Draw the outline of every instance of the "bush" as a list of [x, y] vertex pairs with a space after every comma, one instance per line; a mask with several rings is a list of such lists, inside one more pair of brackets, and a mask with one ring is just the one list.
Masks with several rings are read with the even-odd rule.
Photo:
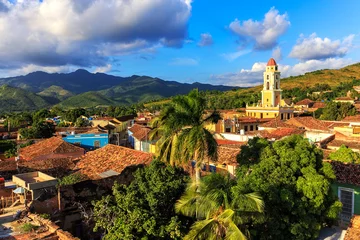
[[51, 215], [50, 217], [50, 214], [46, 213], [41, 213], [43, 214], [39, 214], [40, 217], [46, 219], [50, 219]]
[[72, 174], [64, 177], [59, 181], [59, 186], [72, 185], [82, 181], [85, 178], [80, 174], [78, 173], [74, 173], [76, 174]]
[[37, 229], [39, 227], [37, 226], [36, 226], [30, 223], [24, 223], [24, 224], [20, 226], [21, 231], [24, 232], [30, 232]]

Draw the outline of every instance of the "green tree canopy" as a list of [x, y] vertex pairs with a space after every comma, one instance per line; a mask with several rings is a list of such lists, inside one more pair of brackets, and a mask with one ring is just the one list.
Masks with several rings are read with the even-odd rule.
[[155, 130], [151, 132], [150, 137], [159, 136], [160, 138], [156, 143], [158, 147], [160, 160], [173, 164], [186, 164], [192, 160], [196, 160], [196, 174], [198, 180], [200, 176], [200, 165], [207, 159], [217, 160], [217, 143], [213, 136], [205, 127], [205, 123], [217, 123], [220, 118], [218, 111], [205, 112], [206, 104], [205, 98], [201, 96], [200, 92], [196, 89], [194, 89], [186, 96], [177, 96], [173, 98], [171, 104], [162, 111], [160, 117], [153, 122], [153, 126], [155, 126]]
[[89, 126], [89, 121], [81, 117], [79, 117], [76, 119], [75, 126], [78, 127], [84, 127]]
[[325, 120], [341, 120], [346, 117], [348, 116], [352, 116], [356, 114], [356, 109], [352, 104], [348, 103], [332, 102], [328, 102], [323, 110], [323, 112], [321, 116], [320, 115], [320, 119]]
[[105, 239], [181, 239], [186, 226], [189, 219], [176, 215], [174, 205], [177, 199], [181, 196], [185, 189], [189, 178], [181, 168], [168, 166], [158, 160], [154, 160], [149, 166], [142, 169], [137, 170], [134, 176], [135, 178], [129, 186], [115, 184], [113, 188], [113, 195], [104, 197], [99, 201], [94, 204], [94, 218], [96, 222], [95, 230], [102, 229], [106, 231]]
[[19, 130], [19, 132], [22, 138], [25, 139], [45, 138], [49, 138], [53, 136], [53, 134], [55, 131], [54, 125], [50, 123], [46, 122], [34, 122], [32, 126], [29, 128], [23, 128]]
[[240, 168], [237, 173], [238, 181], [238, 188], [242, 191], [255, 191], [260, 193], [264, 200], [265, 204], [265, 220], [258, 222], [253, 230], [253, 234], [259, 239], [315, 239], [318, 235], [321, 228], [326, 224], [330, 224], [336, 219], [341, 208], [341, 203], [337, 201], [330, 188], [331, 181], [335, 179], [334, 173], [330, 164], [322, 162], [322, 152], [302, 137], [297, 135], [294, 135], [285, 139], [271, 144], [257, 138], [249, 142], [248, 146], [242, 148], [242, 152], [238, 156], [238, 161], [240, 165], [245, 164], [246, 168]]
[[262, 218], [260, 214], [263, 210], [263, 202], [260, 196], [255, 193], [246, 193], [240, 192], [236, 185], [236, 181], [231, 179], [229, 175], [212, 174], [202, 178], [199, 187], [193, 181], [188, 187], [184, 194], [175, 205], [176, 211], [184, 215], [197, 218], [197, 221], [193, 224], [189, 233], [184, 238], [185, 240], [216, 239], [238, 240], [245, 239], [249, 236], [248, 228], [247, 224], [249, 224], [253, 218]]
[[329, 159], [346, 163], [360, 163], [360, 154], [356, 152], [352, 151], [353, 150], [349, 148], [344, 145], [340, 145], [342, 146], [335, 152], [330, 153], [329, 155]]

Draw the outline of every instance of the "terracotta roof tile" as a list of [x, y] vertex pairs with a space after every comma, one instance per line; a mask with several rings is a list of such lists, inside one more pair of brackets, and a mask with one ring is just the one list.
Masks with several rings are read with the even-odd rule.
[[334, 100], [349, 100], [352, 101], [350, 100], [354, 101], [354, 99], [350, 97], [339, 97]]
[[268, 128], [295, 128], [295, 126], [288, 124], [281, 120], [277, 118], [278, 119], [274, 119], [266, 123], [262, 124], [261, 123], [261, 127]]
[[216, 139], [217, 144], [220, 145], [242, 145], [245, 143], [243, 142], [236, 141], [225, 139]]
[[321, 102], [317, 101], [313, 103], [312, 108], [325, 108], [326, 104], [323, 102]]
[[84, 149], [80, 147], [71, 144], [58, 137], [51, 137], [53, 138], [46, 139], [21, 149], [20, 152], [20, 156], [25, 159], [30, 160], [44, 155], [53, 154], [75, 153], [84, 152]]
[[336, 139], [332, 141], [327, 144], [330, 148], [331, 146], [335, 147], [339, 147], [343, 145], [347, 146], [348, 148], [355, 149], [359, 149], [360, 151], [360, 142], [358, 141], [352, 141], [336, 140]]
[[306, 117], [295, 117], [290, 119], [286, 121], [286, 123], [297, 127], [306, 129], [307, 130], [314, 130], [325, 131], [329, 131], [329, 129], [325, 123], [312, 117], [308, 117], [310, 116]]
[[276, 66], [277, 65], [276, 61], [272, 58], [271, 57], [267, 63], [267, 66]]
[[233, 165], [237, 165], [237, 155], [239, 154], [240, 150], [240, 145], [226, 146], [228, 145], [220, 145], [222, 146], [218, 146], [218, 163], [222, 164]]
[[297, 105], [311, 105], [315, 102], [307, 98], [305, 99], [304, 99], [294, 104]]
[[302, 134], [306, 131], [302, 129], [292, 128], [279, 128], [274, 131], [268, 132], [270, 131], [259, 131], [259, 135], [264, 138], [270, 139], [274, 139], [278, 140], [287, 136], [290, 136], [296, 134]]
[[139, 151], [119, 146], [109, 144], [104, 147], [91, 152], [86, 153], [76, 165], [76, 169], [79, 169], [80, 173], [85, 174], [88, 178], [93, 180], [102, 178], [98, 175], [106, 171], [112, 170], [116, 172], [121, 173], [127, 166], [143, 164], [149, 164], [153, 158], [152, 154]]
[[333, 129], [336, 127], [340, 127], [349, 126], [349, 123], [345, 122], [333, 121], [323, 121], [323, 122], [328, 128]]
[[143, 128], [143, 126], [136, 124], [134, 124], [130, 129], [129, 127], [129, 132], [130, 130], [133, 134]]
[[359, 179], [360, 173], [360, 164], [343, 163], [339, 161], [326, 161], [331, 163], [334, 172], [336, 177], [336, 181], [340, 183], [351, 184], [355, 185], [360, 186], [360, 177]]
[[345, 117], [342, 121], [347, 122], [360, 122], [360, 115], [356, 115], [354, 116], [349, 116]]
[[151, 130], [151, 129], [144, 127], [142, 127], [142, 128], [135, 132], [132, 136], [138, 140], [143, 141], [145, 141], [149, 139], [149, 133]]
[[345, 235], [344, 240], [359, 240], [360, 238], [360, 215], [354, 215], [351, 220], [350, 224], [347, 230]]

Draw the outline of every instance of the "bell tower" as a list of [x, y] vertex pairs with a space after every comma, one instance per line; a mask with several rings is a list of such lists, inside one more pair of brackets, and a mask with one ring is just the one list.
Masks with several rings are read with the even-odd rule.
[[265, 107], [273, 107], [277, 106], [281, 104], [281, 94], [282, 90], [280, 88], [280, 73], [278, 70], [278, 66], [274, 59], [272, 57], [268, 62], [266, 68], [266, 70], [263, 75], [264, 81], [262, 93], [262, 106]]

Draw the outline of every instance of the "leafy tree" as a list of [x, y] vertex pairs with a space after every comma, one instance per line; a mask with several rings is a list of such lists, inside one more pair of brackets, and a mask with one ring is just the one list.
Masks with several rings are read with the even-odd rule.
[[75, 126], [78, 127], [85, 127], [89, 125], [89, 122], [85, 119], [81, 117], [80, 117], [76, 119]]
[[134, 179], [129, 186], [115, 184], [113, 188], [113, 195], [104, 197], [101, 200], [94, 203], [94, 217], [96, 224], [94, 231], [101, 229], [105, 230], [105, 235], [103, 239], [181, 239], [190, 220], [181, 216], [175, 215], [174, 205], [177, 199], [181, 196], [185, 189], [189, 179], [183, 169], [167, 165], [155, 159], [150, 165], [142, 169], [137, 170], [134, 175]]
[[45, 121], [45, 119], [52, 116], [52, 115], [49, 110], [45, 109], [42, 109], [38, 111], [33, 114], [33, 121], [34, 123], [41, 122]]
[[186, 96], [178, 96], [173, 98], [171, 104], [161, 112], [160, 117], [155, 120], [153, 124], [156, 128], [150, 135], [150, 139], [157, 135], [161, 137], [157, 142], [159, 158], [163, 161], [173, 165], [178, 164], [186, 164], [192, 160], [196, 160], [196, 175], [198, 180], [200, 177], [200, 167], [203, 162], [208, 159], [215, 161], [217, 160], [217, 143], [213, 136], [205, 127], [205, 123], [217, 123], [220, 118], [220, 116], [218, 112], [214, 110], [209, 114], [205, 115], [205, 100], [200, 94], [198, 90], [193, 90]]
[[[238, 155], [238, 161], [240, 165], [244, 164], [248, 166], [247, 169], [243, 168], [239, 168], [237, 175], [238, 180], [237, 187], [243, 192], [250, 191], [256, 191], [263, 197], [265, 204], [265, 219], [257, 222], [252, 230], [253, 235], [257, 239], [316, 239], [321, 228], [326, 224], [330, 225], [336, 220], [341, 208], [341, 203], [337, 201], [331, 190], [330, 185], [335, 178], [331, 165], [322, 161], [322, 151], [309, 143], [306, 139], [298, 135], [293, 135], [283, 140], [270, 144], [263, 144], [261, 139], [255, 139], [249, 143], [249, 146], [243, 147], [241, 152], [246, 149], [249, 154], [242, 154]], [[255, 151], [248, 150], [248, 148], [258, 149], [259, 153], [255, 155]]]
[[32, 128], [23, 128], [18, 131], [23, 139], [42, 138], [48, 138], [52, 137], [55, 130], [54, 126], [50, 123], [46, 122], [36, 122], [30, 127]]
[[79, 108], [75, 108], [77, 109], [72, 109], [68, 110], [65, 114], [64, 119], [70, 122], [73, 122], [74, 123], [77, 119], [78, 118], [86, 113], [85, 109]]
[[82, 181], [84, 178], [81, 174], [77, 173], [73, 174], [70, 174], [72, 175], [65, 176], [61, 179], [60, 180], [58, 184], [61, 186], [70, 185], [72, 185]]
[[342, 103], [332, 102], [328, 102], [323, 110], [323, 112], [321, 116], [320, 115], [320, 119], [325, 120], [341, 120], [347, 116], [352, 116], [356, 114], [356, 109], [352, 104], [348, 103]]
[[201, 179], [200, 187], [193, 183], [189, 185], [185, 193], [178, 201], [175, 206], [177, 212], [187, 216], [194, 217], [198, 219], [192, 226], [190, 231], [183, 239], [225, 239], [234, 240], [247, 239], [250, 233], [247, 231], [248, 225], [253, 218], [261, 217], [259, 214], [264, 210], [263, 202], [260, 196], [255, 193], [249, 193], [245, 194], [237, 188], [235, 180], [230, 179], [229, 175], [212, 174]]
[[344, 145], [340, 145], [342, 146], [335, 152], [330, 153], [329, 155], [329, 159], [337, 161], [339, 161], [347, 163], [360, 163], [360, 154], [356, 152], [352, 151], [353, 150], [349, 148]]

